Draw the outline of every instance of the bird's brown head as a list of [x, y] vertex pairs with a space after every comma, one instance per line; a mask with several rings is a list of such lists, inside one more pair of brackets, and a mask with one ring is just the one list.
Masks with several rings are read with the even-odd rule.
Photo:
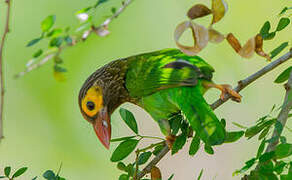
[[83, 116], [89, 123], [93, 125], [94, 130], [97, 136], [103, 145], [108, 149], [110, 144], [111, 134], [110, 114], [109, 114], [107, 105], [106, 104], [104, 100], [104, 89], [99, 85], [95, 83], [89, 83], [87, 80], [83, 86], [80, 91], [79, 96], [79, 105], [81, 112]]

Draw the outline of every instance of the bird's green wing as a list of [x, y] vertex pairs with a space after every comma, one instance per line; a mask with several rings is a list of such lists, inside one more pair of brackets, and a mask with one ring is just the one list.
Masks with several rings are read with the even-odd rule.
[[208, 64], [204, 60], [197, 56], [187, 56], [182, 53], [176, 49], [167, 49], [161, 51], [153, 52], [127, 58], [128, 62], [128, 70], [126, 76], [126, 87], [132, 97], [143, 97], [154, 93], [160, 90], [165, 89], [184, 86], [196, 86], [198, 79], [202, 79], [211, 80], [214, 69]]

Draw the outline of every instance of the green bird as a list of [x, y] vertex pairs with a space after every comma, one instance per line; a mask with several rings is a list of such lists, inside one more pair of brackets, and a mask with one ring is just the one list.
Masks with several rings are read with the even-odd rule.
[[110, 116], [122, 103], [129, 102], [139, 106], [149, 113], [158, 124], [170, 147], [174, 140], [168, 120], [175, 114], [180, 114], [184, 116], [192, 128], [207, 145], [214, 145], [223, 144], [225, 137], [225, 130], [224, 128], [206, 101], [203, 96], [208, 89], [213, 87], [222, 90], [221, 98], [224, 98], [224, 94], [229, 93], [235, 100], [240, 101], [241, 96], [231, 89], [230, 85], [218, 85], [212, 82], [212, 76], [214, 69], [200, 57], [196, 56], [187, 56], [177, 49], [167, 49], [158, 51], [147, 53], [116, 60], [111, 62], [95, 71], [85, 82], [82, 87], [79, 94], [79, 105], [82, 115], [88, 122], [92, 124], [96, 134], [103, 145], [108, 149], [110, 144], [111, 134]]

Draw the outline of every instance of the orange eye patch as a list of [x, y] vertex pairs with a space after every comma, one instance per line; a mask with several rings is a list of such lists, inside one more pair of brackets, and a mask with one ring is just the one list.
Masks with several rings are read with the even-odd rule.
[[82, 100], [82, 108], [85, 113], [89, 116], [92, 117], [97, 114], [102, 107], [103, 102], [102, 91], [100, 87], [92, 86], [87, 92], [85, 96]]

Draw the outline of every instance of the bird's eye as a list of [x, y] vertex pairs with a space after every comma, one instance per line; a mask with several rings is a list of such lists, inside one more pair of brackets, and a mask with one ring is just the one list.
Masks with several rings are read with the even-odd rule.
[[86, 105], [89, 111], [90, 110], [91, 111], [95, 109], [95, 105], [94, 102], [90, 101], [89, 100], [86, 104]]

